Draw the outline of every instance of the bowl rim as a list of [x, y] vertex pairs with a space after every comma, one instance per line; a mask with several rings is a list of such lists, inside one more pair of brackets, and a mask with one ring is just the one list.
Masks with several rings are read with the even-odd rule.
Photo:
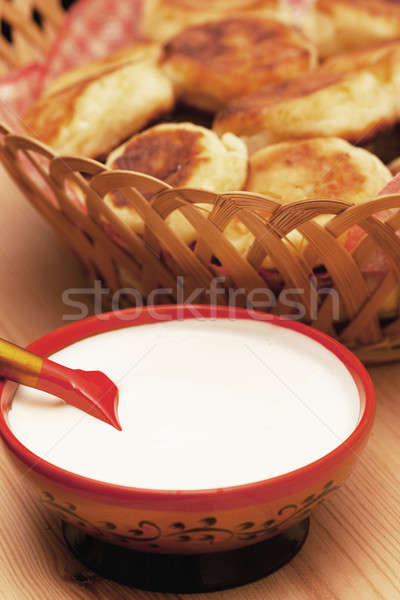
[[[0, 381], [0, 434], [10, 451], [32, 472], [86, 495], [106, 498], [110, 504], [138, 503], [149, 508], [174, 511], [181, 509], [183, 501], [189, 503], [188, 511], [194, 511], [220, 508], [231, 509], [250, 504], [270, 502], [299, 491], [317, 482], [326, 483], [326, 477], [333, 469], [347, 460], [354, 462], [367, 438], [373, 423], [375, 412], [375, 396], [373, 384], [365, 367], [352, 352], [330, 336], [305, 324], [279, 316], [243, 308], [203, 305], [162, 305], [125, 309], [93, 316], [57, 328], [34, 341], [26, 348], [45, 357], [84, 338], [113, 330], [171, 320], [183, 320], [196, 318], [243, 319], [265, 322], [298, 332], [316, 341], [334, 354], [345, 366], [353, 378], [360, 396], [360, 418], [352, 433], [332, 451], [313, 462], [284, 474], [255, 482], [226, 487], [194, 490], [171, 490], [139, 488], [109, 483], [89, 478], [58, 467], [36, 455], [23, 445], [13, 433], [7, 422], [7, 408], [17, 386], [10, 382]], [[162, 318], [156, 319], [152, 314], [156, 312]]]

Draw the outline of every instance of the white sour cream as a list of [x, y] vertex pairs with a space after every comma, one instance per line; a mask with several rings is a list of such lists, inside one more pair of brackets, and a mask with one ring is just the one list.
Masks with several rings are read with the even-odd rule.
[[141, 488], [190, 490], [215, 488], [245, 484], [284, 474], [321, 458], [339, 445], [352, 433], [360, 417], [360, 400], [353, 378], [338, 358], [314, 340], [294, 331], [259, 321], [209, 319], [165, 322], [116, 330], [82, 340], [54, 354], [52, 359], [69, 367], [104, 371], [120, 389], [119, 414], [123, 432], [118, 431], [47, 394], [21, 386], [17, 390], [9, 416], [10, 427], [17, 438], [33, 453], [57, 466], [80, 475], [110, 483]]

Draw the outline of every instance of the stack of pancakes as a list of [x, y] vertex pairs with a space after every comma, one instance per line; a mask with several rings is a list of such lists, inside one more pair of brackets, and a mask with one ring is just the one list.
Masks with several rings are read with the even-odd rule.
[[[64, 154], [77, 154], [105, 161], [106, 168], [142, 172], [163, 182], [164, 187], [193, 188], [221, 193], [240, 190], [262, 194], [281, 203], [326, 199], [360, 203], [373, 199], [391, 179], [390, 169], [373, 153], [361, 147], [367, 143], [372, 150], [378, 135], [394, 130], [400, 118], [400, 4], [389, 0], [317, 0], [294, 21], [289, 0], [204, 0], [201, 4], [192, 0], [150, 0], [144, 5], [143, 30], [147, 38], [104, 59], [63, 74], [28, 111], [24, 119], [27, 132]], [[105, 202], [138, 236], [143, 234], [145, 223], [120, 193], [106, 195]], [[255, 238], [240, 220], [234, 218], [225, 229], [225, 236], [238, 252], [246, 256]], [[195, 229], [177, 209], [168, 216], [167, 223], [183, 242], [192, 246], [199, 237]], [[212, 127], [204, 127], [192, 122], [177, 122], [182, 105], [212, 116]], [[303, 256], [307, 243], [295, 229], [286, 238], [289, 249]], [[385, 307], [385, 315], [397, 313], [397, 299], [392, 298], [390, 307]], [[194, 205], [206, 216], [213, 209], [209, 203]], [[261, 268], [274, 270], [271, 259], [267, 255]], [[325, 216], [315, 219], [322, 226], [331, 217]], [[321, 269], [316, 255], [312, 266]], [[393, 170], [400, 168], [395, 160]]]

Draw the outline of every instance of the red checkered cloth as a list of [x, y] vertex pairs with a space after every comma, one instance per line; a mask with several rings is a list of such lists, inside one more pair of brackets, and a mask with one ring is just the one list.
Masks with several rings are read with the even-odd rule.
[[41, 81], [43, 70], [43, 66], [38, 63], [31, 63], [15, 71], [0, 80], [0, 120], [5, 123], [16, 132], [21, 132], [22, 128], [20, 124], [20, 116], [29, 106], [39, 93], [41, 88]]
[[295, 16], [295, 18], [300, 19], [311, 9], [316, 0], [283, 0], [283, 2], [287, 4], [292, 10]]
[[19, 118], [50, 81], [65, 71], [90, 61], [107, 55], [118, 48], [129, 44], [139, 38], [139, 31], [141, 0], [78, 0], [69, 11], [45, 62], [41, 63], [32, 63], [14, 71], [0, 80], [0, 119], [17, 132], [21, 131]]
[[89, 61], [103, 57], [115, 50], [136, 40], [139, 36], [140, 9], [141, 5], [140, 0], [79, 0], [68, 13], [57, 40], [51, 50], [43, 72], [42, 86], [46, 86], [50, 81], [65, 71]]

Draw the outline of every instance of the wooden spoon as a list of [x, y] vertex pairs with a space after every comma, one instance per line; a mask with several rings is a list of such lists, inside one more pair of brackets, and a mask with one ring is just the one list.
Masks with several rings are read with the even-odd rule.
[[118, 400], [118, 389], [112, 381], [104, 374], [98, 371], [87, 371], [67, 368], [52, 361], [41, 357], [0, 338], [0, 376], [36, 389], [44, 391], [63, 399], [66, 403], [72, 405], [88, 414], [105, 422], [121, 430], [117, 412]]

